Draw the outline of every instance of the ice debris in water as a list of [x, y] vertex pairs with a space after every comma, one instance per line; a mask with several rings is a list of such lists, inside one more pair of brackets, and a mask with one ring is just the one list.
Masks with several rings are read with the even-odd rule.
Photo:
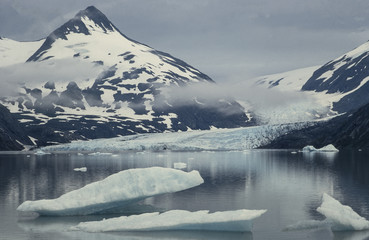
[[80, 168], [75, 168], [73, 169], [74, 171], [85, 172], [87, 171], [87, 167], [82, 167]]
[[158, 167], [150, 167], [152, 168], [133, 169], [122, 171], [112, 175], [102, 180], [87, 185], [81, 188], [67, 193], [55, 199], [49, 199], [33, 201], [27, 201], [21, 204], [17, 209], [19, 211], [36, 212], [42, 215], [52, 215], [56, 216], [71, 215], [85, 215], [110, 211], [133, 203], [149, 197], [165, 193], [175, 192], [198, 186], [204, 182], [198, 171], [185, 172], [180, 170]]
[[304, 152], [338, 152], [339, 150], [331, 144], [328, 145], [321, 148], [317, 149], [313, 146], [309, 145], [304, 147], [302, 150]]
[[311, 220], [305, 221], [301, 221], [295, 224], [286, 227], [285, 230], [296, 230], [316, 228], [330, 227], [332, 231], [350, 231], [365, 230], [369, 229], [369, 221], [362, 217], [358, 214], [350, 207], [342, 204], [338, 201], [332, 197], [325, 193], [324, 192], [321, 206], [317, 208], [317, 211], [322, 214], [327, 218], [322, 221]]
[[35, 155], [44, 155], [51, 154], [43, 151], [44, 150], [39, 149], [35, 152]]
[[211, 213], [207, 210], [192, 212], [181, 210], [173, 210], [159, 214], [158, 212], [141, 214], [139, 215], [125, 216], [98, 221], [88, 222], [83, 222], [72, 228], [72, 230], [79, 230], [89, 232], [129, 231], [153, 231], [176, 230], [196, 230], [219, 231], [247, 232], [252, 230], [252, 220], [259, 217], [267, 211], [265, 210], [250, 210], [242, 209], [240, 210], [217, 212]]
[[183, 169], [187, 167], [187, 164], [182, 162], [177, 162], [173, 164], [173, 167], [176, 169]]

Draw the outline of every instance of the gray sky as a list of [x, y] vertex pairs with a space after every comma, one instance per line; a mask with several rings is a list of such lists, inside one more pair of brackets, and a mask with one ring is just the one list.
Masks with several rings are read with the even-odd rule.
[[238, 80], [246, 80], [253, 77], [321, 64], [333, 59], [365, 42], [369, 39], [369, 1], [364, 0], [228, 0], [84, 0], [0, 0], [0, 36], [22, 41], [39, 39], [45, 37], [52, 31], [72, 17], [80, 10], [92, 4], [99, 9], [127, 36], [156, 49], [167, 52], [187, 62], [207, 74], [218, 82]]

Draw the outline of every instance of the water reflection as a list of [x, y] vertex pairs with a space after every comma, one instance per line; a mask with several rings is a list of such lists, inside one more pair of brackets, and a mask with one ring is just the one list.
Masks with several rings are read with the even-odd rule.
[[[56, 154], [28, 157], [24, 154], [0, 155], [0, 222], [0, 232], [5, 236], [13, 236], [17, 239], [54, 239], [126, 239], [158, 239], [162, 238], [181, 239], [224, 239], [334, 239], [358, 239], [368, 233], [332, 233], [326, 230], [305, 231], [289, 233], [281, 231], [285, 226], [300, 220], [314, 219], [320, 221], [323, 217], [315, 210], [321, 203], [322, 192], [326, 192], [344, 204], [349, 205], [362, 216], [369, 218], [369, 159], [367, 152], [341, 152], [334, 154], [319, 153], [307, 154], [301, 153], [293, 154], [289, 151], [256, 150], [244, 152], [201, 152], [197, 153], [189, 152], [133, 153], [123, 153], [118, 155]], [[55, 198], [69, 191], [80, 188], [89, 183], [100, 180], [124, 169], [155, 166], [172, 167], [177, 162], [187, 163], [184, 171], [199, 170], [205, 182], [198, 187], [175, 193], [163, 195], [147, 199], [133, 213], [151, 211], [143, 206], [161, 211], [180, 209], [192, 211], [207, 209], [212, 212], [241, 209], [268, 209], [267, 213], [255, 221], [253, 235], [222, 233], [196, 233], [188, 235], [180, 232], [168, 232], [140, 234], [136, 233], [102, 234], [91, 234], [79, 232], [65, 232], [65, 230], [83, 220], [83, 218], [37, 218], [26, 221], [15, 212], [16, 207], [25, 200], [34, 200], [46, 198]], [[76, 172], [72, 169], [87, 166], [88, 172]], [[93, 219], [98, 219], [104, 216], [89, 216]]]

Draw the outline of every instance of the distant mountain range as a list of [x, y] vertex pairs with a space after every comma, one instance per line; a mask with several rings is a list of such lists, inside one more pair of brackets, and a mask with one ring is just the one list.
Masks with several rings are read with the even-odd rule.
[[[108, 19], [104, 14], [91, 5], [55, 30], [44, 40], [33, 42], [19, 42], [4, 38], [0, 38], [0, 67], [6, 68], [15, 64], [36, 65], [39, 71], [48, 71], [52, 65], [59, 69], [59, 63], [65, 61], [90, 64], [91, 72], [102, 69], [94, 78], [58, 81], [39, 79], [22, 79], [23, 83], [18, 86], [17, 96], [1, 98], [1, 104], [10, 110], [13, 118], [17, 120], [24, 135], [30, 137], [25, 141], [17, 140], [23, 144], [28, 144], [30, 139], [37, 146], [68, 142], [79, 139], [84, 140], [140, 133], [171, 131], [185, 131], [195, 129], [228, 128], [256, 125], [254, 121], [247, 116], [243, 107], [235, 100], [222, 98], [209, 100], [200, 96], [188, 96], [185, 100], [177, 101], [174, 96], [162, 94], [169, 89], [202, 83], [215, 84], [211, 78], [183, 61], [168, 54], [157, 50], [126, 37]], [[79, 69], [65, 69], [65, 73]]]

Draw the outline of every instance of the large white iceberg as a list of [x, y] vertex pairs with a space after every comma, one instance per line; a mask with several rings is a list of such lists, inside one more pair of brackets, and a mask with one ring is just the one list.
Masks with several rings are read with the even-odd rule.
[[165, 193], [175, 192], [198, 186], [204, 182], [198, 171], [192, 171], [188, 173], [180, 170], [158, 167], [135, 169], [126, 170], [112, 175], [100, 181], [89, 184], [80, 189], [75, 190], [65, 194], [56, 199], [51, 199], [32, 201], [27, 201], [21, 204], [17, 209], [19, 211], [37, 212], [41, 215], [85, 215], [104, 212], [136, 202], [149, 197]]
[[317, 149], [313, 146], [309, 145], [304, 147], [302, 150], [304, 152], [337, 152], [339, 151], [334, 145], [330, 144], [321, 148]]
[[159, 214], [158, 212], [152, 213], [147, 213], [139, 215], [125, 216], [99, 221], [87, 222], [83, 222], [71, 229], [74, 230], [80, 230], [90, 232], [128, 231], [154, 231], [177, 230], [196, 230], [219, 231], [247, 232], [252, 230], [252, 220], [259, 217], [267, 211], [265, 210], [252, 210], [240, 209], [242, 210], [229, 211], [210, 213], [206, 210], [194, 212], [191, 212], [183, 210], [173, 210]]
[[322, 221], [311, 220], [305, 221], [301, 221], [295, 224], [286, 227], [286, 230], [295, 230], [317, 228], [326, 227], [330, 227], [332, 231], [348, 231], [365, 230], [369, 229], [369, 221], [362, 217], [358, 214], [350, 207], [342, 204], [338, 201], [330, 196], [324, 192], [321, 206], [317, 208], [317, 211], [322, 214], [327, 218]]

